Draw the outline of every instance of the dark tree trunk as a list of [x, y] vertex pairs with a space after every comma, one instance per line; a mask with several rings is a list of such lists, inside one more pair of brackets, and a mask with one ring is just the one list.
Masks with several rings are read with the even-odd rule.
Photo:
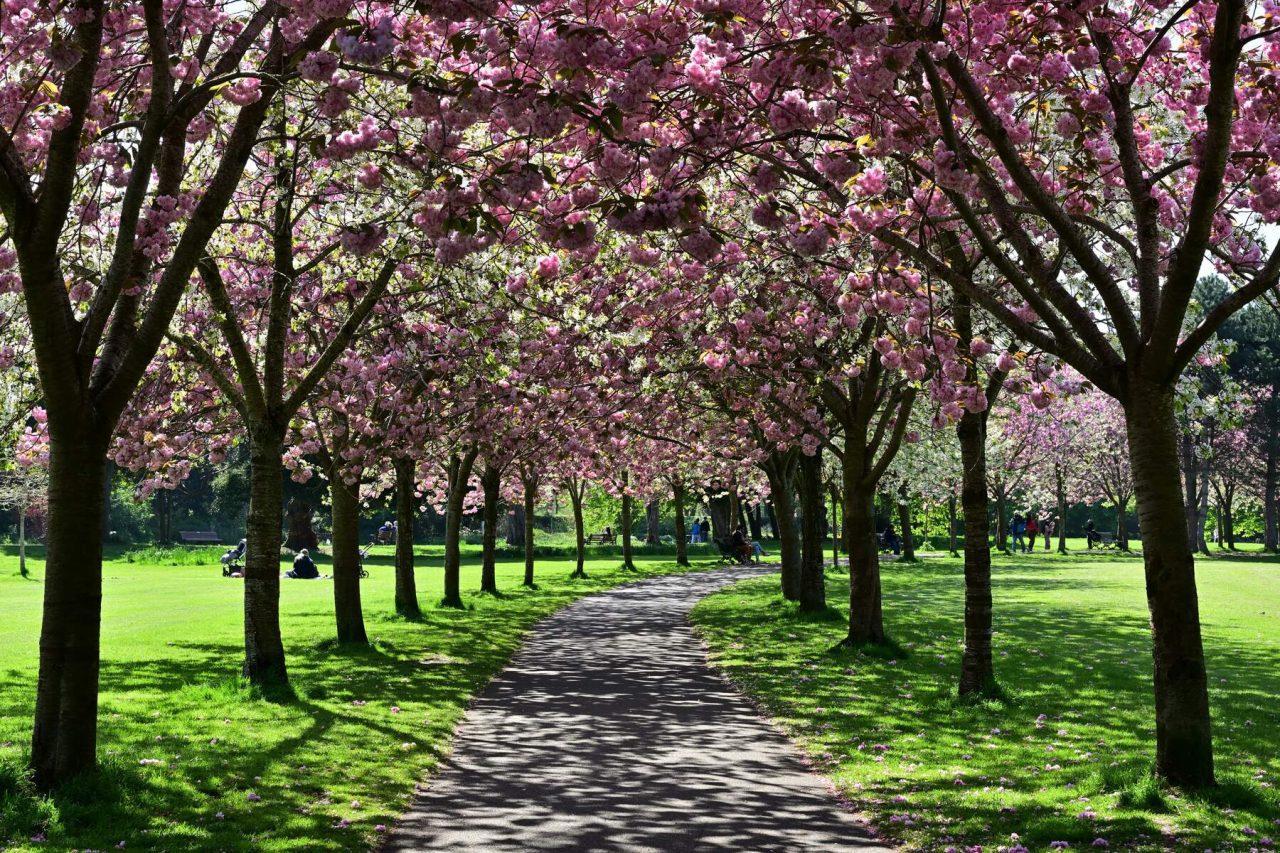
[[998, 480], [995, 487], [996, 519], [996, 536], [997, 550], [1008, 553], [1007, 499], [1003, 480]]
[[[295, 498], [290, 501], [287, 509], [288, 525], [288, 533], [285, 545], [287, 549], [296, 553], [304, 549], [315, 552], [319, 547], [319, 542], [313, 526], [313, 518], [314, 510], [310, 503], [304, 500]], [[279, 536], [277, 530], [275, 547], [278, 559], [279, 543]], [[282, 465], [276, 474], [282, 474], [283, 469]]]
[[483, 515], [481, 592], [497, 594], [496, 573], [496, 543], [499, 509], [501, 478], [501, 469], [486, 462], [480, 477], [484, 500]]
[[1188, 550], [1194, 552], [1198, 546], [1198, 537], [1195, 532], [1198, 519], [1198, 502], [1199, 496], [1198, 479], [1199, 463], [1195, 453], [1193, 438], [1189, 430], [1183, 430], [1181, 437], [1181, 469], [1183, 474], [1182, 485], [1185, 491], [1183, 504], [1185, 516], [1186, 539]]
[[[795, 503], [792, 486], [799, 451], [775, 451], [762, 464], [769, 482], [779, 543], [781, 588], [784, 599], [795, 601], [800, 601], [802, 578], [804, 574], [804, 556], [802, 540], [803, 531], [798, 532], [796, 528]], [[818, 535], [819, 554], [817, 558], [821, 562], [821, 534], [819, 530]], [[810, 509], [806, 507], [804, 511], [807, 518]]]
[[660, 541], [659, 536], [660, 514], [660, 505], [657, 500], [647, 502], [645, 510], [646, 514], [646, 532], [645, 543], [651, 545], [658, 545]]
[[802, 515], [800, 567], [798, 591], [799, 609], [806, 612], [820, 612], [826, 610], [824, 559], [825, 543], [822, 528], [822, 519], [825, 508], [824, 485], [822, 481], [822, 459], [820, 453], [811, 456], [800, 453], [798, 457], [798, 484]]
[[712, 529], [712, 538], [718, 540], [724, 539], [730, 533], [730, 521], [732, 517], [730, 513], [730, 496], [726, 493], [712, 491], [707, 497], [707, 503]]
[[848, 643], [854, 645], [883, 642], [885, 638], [883, 623], [878, 546], [875, 525], [874, 490], [863, 485], [862, 457], [864, 450], [847, 436], [844, 463], [842, 470], [843, 500], [845, 516], [845, 550], [849, 564], [850, 590], [850, 619]]
[[535, 542], [534, 524], [536, 516], [536, 500], [538, 485], [537, 479], [532, 477], [525, 477], [522, 482], [523, 488], [523, 504], [521, 508], [522, 536], [524, 551], [524, 572], [523, 585], [528, 588], [535, 588], [534, 572], [535, 568], [534, 548]]
[[349, 484], [336, 469], [332, 473], [330, 486], [333, 529], [332, 533], [333, 587], [338, 642], [346, 644], [368, 644], [362, 613], [360, 574], [361, 566], [359, 531], [359, 483]]
[[959, 688], [960, 695], [981, 695], [994, 693], [996, 689], [992, 645], [993, 606], [991, 578], [991, 550], [989, 544], [989, 504], [986, 463], [986, 413], [965, 412], [956, 426], [962, 465], [962, 482], [961, 499], [964, 521], [964, 564], [965, 586], [964, 647]]
[[632, 524], [632, 506], [633, 500], [629, 490], [629, 475], [624, 471], [622, 486], [622, 514], [621, 525], [623, 560], [623, 570], [636, 571], [633, 559]]
[[777, 512], [773, 501], [771, 500], [765, 503], [765, 509], [767, 516], [769, 525], [772, 532], [772, 538], [776, 540], [780, 539], [780, 534], [777, 517]]
[[1274, 553], [1280, 550], [1280, 516], [1277, 483], [1280, 473], [1280, 455], [1277, 451], [1277, 442], [1273, 435], [1268, 442], [1265, 464], [1264, 501], [1264, 549], [1268, 552]]
[[1117, 549], [1126, 551], [1129, 550], [1127, 536], [1127, 525], [1126, 520], [1129, 497], [1123, 494], [1116, 502], [1116, 537]]
[[906, 493], [904, 484], [899, 490], [897, 505], [897, 512], [902, 541], [902, 553], [901, 562], [915, 562], [914, 541], [914, 536], [909, 499]]
[[1067, 511], [1066, 488], [1066, 479], [1065, 474], [1060, 466], [1055, 466], [1056, 478], [1056, 497], [1058, 509], [1057, 518], [1058, 552], [1062, 554], [1068, 553], [1066, 542], [1067, 536], [1066, 525]]
[[734, 498], [734, 504], [736, 508], [735, 514], [737, 529], [742, 530], [745, 536], [749, 529], [749, 514], [744, 503], [739, 495], [735, 491]]
[[92, 768], [95, 762], [102, 581], [102, 528], [106, 441], [89, 433], [67, 435], [66, 428], [51, 436], [49, 463], [47, 549], [34, 728], [32, 738], [31, 765], [36, 786], [42, 791]]
[[954, 493], [948, 498], [948, 520], [949, 552], [950, 556], [955, 557], [959, 555], [957, 544], [957, 499]]
[[455, 452], [451, 457], [448, 469], [448, 492], [445, 526], [444, 594], [441, 606], [462, 609], [464, 605], [461, 597], [460, 578], [460, 564], [461, 560], [460, 545], [464, 502], [469, 480], [477, 453], [476, 449], [470, 449], [461, 457]]
[[676, 560], [678, 566], [690, 567], [684, 509], [686, 490], [682, 480], [675, 480], [673, 484], [674, 517], [676, 548]]
[[398, 614], [409, 619], [417, 619], [422, 616], [416, 592], [416, 580], [414, 560], [414, 523], [416, 515], [415, 462], [411, 459], [397, 458], [395, 462], [396, 482], [396, 503], [397, 523], [395, 557], [395, 607]]
[[1176, 785], [1201, 786], [1214, 784], [1212, 735], [1193, 557], [1178, 475], [1178, 439], [1172, 389], [1135, 384], [1131, 385], [1125, 406], [1130, 455], [1136, 490], [1153, 639], [1154, 679], [1156, 706], [1157, 772]]
[[830, 487], [831, 515], [830, 533], [832, 552], [832, 567], [838, 566], [839, 560], [839, 533], [840, 529], [839, 496], [839, 487], [833, 482]]
[[763, 536], [761, 518], [761, 507], [760, 503], [754, 503], [748, 511], [747, 518], [752, 540], [763, 540]]
[[[264, 425], [250, 429], [250, 496], [246, 535], [247, 543], [244, 567], [244, 615], [245, 647], [244, 674], [252, 684], [263, 686], [287, 683], [287, 671], [279, 618], [280, 584], [280, 549], [283, 506], [283, 430]], [[305, 515], [308, 531], [310, 527], [311, 508], [307, 506]]]
[[1209, 469], [1209, 461], [1206, 459], [1201, 461], [1199, 495], [1197, 509], [1196, 532], [1196, 542], [1198, 550], [1205, 556], [1209, 556], [1209, 551], [1205, 536], [1205, 529], [1207, 525], [1209, 507], [1208, 498], [1210, 474]]
[[576, 553], [576, 566], [570, 578], [586, 578], [585, 567], [585, 537], [583, 503], [585, 485], [571, 481], [569, 489], [574, 522]]
[[513, 547], [523, 548], [525, 544], [525, 508], [523, 503], [509, 507], [506, 517], [506, 545]]
[[1223, 530], [1221, 540], [1225, 543], [1227, 550], [1236, 551], [1233, 506], [1233, 487], [1229, 486], [1225, 490], [1224, 499], [1220, 508], [1220, 516]]

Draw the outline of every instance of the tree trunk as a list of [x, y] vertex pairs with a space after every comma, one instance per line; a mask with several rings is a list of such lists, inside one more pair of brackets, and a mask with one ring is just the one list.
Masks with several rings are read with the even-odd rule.
[[395, 609], [398, 614], [408, 619], [421, 619], [421, 612], [416, 593], [416, 580], [414, 560], [414, 528], [416, 496], [415, 483], [416, 464], [413, 459], [397, 458], [395, 462], [397, 523], [395, 561]]
[[802, 512], [800, 565], [798, 589], [799, 610], [806, 612], [821, 612], [826, 609], [824, 552], [825, 546], [821, 523], [825, 508], [824, 485], [822, 481], [822, 460], [820, 452], [811, 456], [801, 453], [798, 457], [798, 474], [799, 494]]
[[956, 426], [961, 455], [962, 479], [961, 501], [964, 520], [964, 564], [965, 586], [964, 643], [959, 689], [960, 695], [990, 695], [996, 691], [992, 649], [993, 609], [991, 574], [991, 551], [988, 538], [989, 522], [989, 499], [987, 485], [986, 444], [986, 413], [966, 412]]
[[26, 520], [27, 508], [25, 504], [18, 508], [19, 515], [18, 522], [19, 544], [20, 576], [24, 578], [30, 577], [26, 563]]
[[1128, 550], [1126, 523], [1127, 505], [1128, 501], [1127, 497], [1116, 501], [1116, 538], [1117, 548], [1124, 551]]
[[914, 543], [914, 535], [909, 500], [906, 493], [905, 485], [901, 485], [899, 491], [897, 506], [897, 510], [900, 534], [902, 539], [903, 547], [901, 562], [915, 562]]
[[731, 521], [730, 506], [730, 499], [728, 494], [722, 493], [712, 493], [707, 496], [707, 503], [712, 529], [711, 538], [718, 540], [722, 540], [729, 534]]
[[497, 594], [496, 573], [496, 543], [501, 481], [501, 470], [487, 461], [480, 476], [484, 502], [483, 510], [482, 559], [480, 586], [481, 591], [492, 594]]
[[[775, 452], [762, 464], [769, 482], [774, 510], [774, 517], [779, 539], [781, 592], [786, 600], [799, 601], [801, 597], [801, 584], [805, 569], [805, 548], [811, 547], [803, 541], [805, 526], [800, 532], [796, 530], [795, 500], [792, 488], [792, 462], [795, 454], [787, 452]], [[819, 553], [817, 559], [821, 562], [821, 535], [819, 531], [818, 536]], [[804, 511], [806, 519], [810, 511], [806, 506]]]
[[1066, 526], [1067, 511], [1066, 490], [1066, 480], [1065, 475], [1060, 466], [1055, 466], [1056, 480], [1056, 498], [1058, 510], [1056, 521], [1058, 538], [1058, 552], [1062, 554], [1068, 553], [1066, 542], [1067, 537]]
[[[245, 655], [243, 671], [251, 683], [260, 686], [282, 685], [287, 682], [287, 670], [279, 620], [281, 530], [284, 511], [283, 486], [284, 467], [282, 462], [284, 431], [267, 425], [250, 427], [250, 497], [246, 531], [247, 546], [244, 567], [244, 609]], [[311, 511], [308, 505], [305, 519], [309, 530]], [[294, 519], [291, 511], [290, 526], [292, 532]]]
[[570, 578], [586, 578], [585, 567], [585, 538], [582, 485], [577, 483], [571, 483], [569, 488], [574, 521], [576, 552], [576, 566]]
[[534, 524], [536, 516], [536, 500], [538, 484], [536, 479], [527, 478], [523, 479], [523, 503], [521, 515], [524, 553], [524, 572], [523, 585], [528, 588], [535, 588], [534, 573], [535, 564], [534, 551]]
[[839, 556], [839, 533], [840, 529], [839, 508], [839, 487], [833, 482], [830, 489], [831, 507], [831, 514], [830, 535], [832, 550], [832, 567], [838, 566]]
[[673, 484], [674, 516], [676, 548], [676, 562], [678, 566], [690, 567], [684, 509], [686, 494], [685, 486], [682, 480], [676, 480]]
[[1268, 442], [1265, 466], [1264, 499], [1264, 550], [1273, 553], [1280, 549], [1280, 512], [1278, 508], [1277, 483], [1280, 465], [1277, 450], [1277, 442], [1273, 436]]
[[[287, 509], [288, 519], [288, 534], [284, 547], [296, 553], [304, 549], [315, 552], [319, 547], [319, 542], [313, 526], [313, 507], [305, 500], [295, 498], [290, 501]], [[279, 539], [277, 530], [275, 549], [278, 563]], [[283, 466], [276, 473], [282, 474]]]
[[1198, 500], [1196, 518], [1196, 544], [1199, 551], [1206, 556], [1209, 556], [1209, 551], [1205, 536], [1205, 529], [1208, 518], [1208, 484], [1210, 479], [1209, 460], [1205, 459], [1201, 461], [1200, 478], [1200, 488]]
[[636, 571], [633, 559], [632, 526], [632, 498], [628, 487], [629, 483], [629, 477], [627, 472], [623, 472], [622, 493], [622, 515], [621, 524], [623, 559], [623, 570]]
[[348, 484], [338, 469], [331, 473], [333, 586], [338, 643], [367, 645], [368, 641], [362, 614], [360, 575], [361, 567], [359, 532], [359, 482]]
[[1157, 752], [1156, 771], [1176, 785], [1203, 786], [1214, 784], [1211, 726], [1192, 549], [1189, 545], [1186, 508], [1182, 504], [1178, 470], [1178, 441], [1172, 389], [1132, 384], [1125, 407], [1130, 456], [1136, 489], [1153, 644]]
[[995, 487], [996, 517], [996, 536], [997, 550], [1007, 553], [1009, 549], [1008, 543], [1007, 498], [1003, 480], [998, 479]]
[[455, 452], [451, 457], [448, 469], [448, 494], [445, 523], [444, 597], [441, 602], [441, 606], [463, 609], [460, 587], [460, 544], [464, 502], [471, 473], [477, 453], [476, 449], [470, 449], [461, 457]]
[[765, 510], [770, 528], [772, 532], [772, 538], [776, 540], [780, 539], [780, 534], [777, 517], [777, 512], [773, 501], [771, 500], [765, 503]]
[[861, 454], [862, 450], [851, 446], [847, 436], [843, 473], [843, 501], [845, 517], [845, 550], [849, 564], [850, 590], [850, 622], [847, 642], [852, 645], [883, 642], [885, 638], [883, 623], [878, 546], [875, 528], [874, 491], [861, 483], [861, 464], [851, 460]]
[[1233, 507], [1233, 488], [1229, 486], [1225, 490], [1224, 499], [1220, 508], [1220, 515], [1223, 531], [1222, 538], [1228, 550], [1232, 551], [1236, 550]]
[[510, 506], [506, 517], [506, 545], [524, 549], [526, 528], [525, 517], [525, 508], [523, 503]]
[[754, 540], [763, 540], [763, 536], [761, 518], [761, 504], [757, 502], [748, 509], [747, 517], [751, 538]]
[[657, 500], [647, 502], [645, 510], [646, 514], [646, 534], [645, 543], [651, 545], [658, 545], [660, 542], [659, 536], [660, 514], [660, 505]]
[[948, 499], [948, 520], [949, 552], [950, 556], [954, 557], [958, 556], [956, 528], [957, 526], [957, 498], [953, 492]]
[[95, 764], [99, 671], [99, 646], [102, 592], [102, 530], [106, 440], [94, 437], [88, 428], [80, 432], [64, 429], [50, 435], [47, 547], [35, 714], [30, 761], [36, 787], [43, 792], [91, 768]]
[[1183, 430], [1181, 437], [1181, 452], [1180, 456], [1182, 475], [1182, 485], [1184, 489], [1184, 507], [1187, 547], [1189, 551], [1196, 551], [1198, 544], [1198, 538], [1195, 533], [1198, 513], [1198, 475], [1199, 465], [1194, 450], [1194, 442], [1189, 430]]

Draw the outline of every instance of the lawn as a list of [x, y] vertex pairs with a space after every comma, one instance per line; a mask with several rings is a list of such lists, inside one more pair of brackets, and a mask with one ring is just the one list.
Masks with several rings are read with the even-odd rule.
[[955, 698], [961, 656], [963, 585], [961, 561], [942, 557], [913, 565], [884, 564], [883, 590], [886, 625], [897, 648], [867, 652], [834, 650], [845, 631], [847, 579], [828, 574], [829, 601], [839, 607], [822, 618], [803, 617], [779, 596], [776, 577], [746, 581], [703, 600], [692, 616], [712, 650], [713, 660], [787, 731], [883, 836], [915, 849], [1016, 848], [1047, 851], [1054, 842], [1125, 849], [1232, 850], [1270, 849], [1280, 830], [1280, 691], [1280, 562], [1255, 555], [1202, 560], [1197, 564], [1215, 732], [1219, 789], [1197, 795], [1164, 790], [1150, 775], [1154, 752], [1150, 648], [1141, 562], [1115, 554], [1061, 557], [1039, 553], [1031, 557], [998, 558], [994, 568], [997, 675], [1008, 696], [1000, 702], [973, 703]]
[[[537, 591], [521, 589], [523, 562], [512, 558], [498, 564], [500, 597], [470, 593], [465, 612], [435, 608], [442, 592], [441, 548], [420, 549], [418, 584], [426, 620], [411, 624], [393, 616], [393, 573], [390, 547], [374, 551], [362, 593], [371, 649], [339, 648], [333, 643], [332, 586], [328, 581], [284, 581], [282, 593], [282, 622], [296, 698], [272, 702], [259, 697], [237, 677], [242, 653], [242, 584], [219, 576], [216, 551], [136, 552], [105, 565], [99, 753], [103, 772], [49, 800], [32, 798], [19, 779], [28, 747], [36, 676], [42, 564], [32, 560], [33, 579], [20, 579], [12, 550], [0, 557], [0, 846], [7, 850], [111, 849], [121, 845], [130, 850], [366, 850], [405, 807], [418, 781], [437, 764], [470, 697], [505, 663], [533, 622], [580, 596], [634, 579], [677, 570], [672, 557], [641, 557], [638, 572], [623, 572], [614, 556], [597, 556], [588, 563], [589, 580], [568, 581], [572, 563], [564, 558], [539, 562]], [[477, 549], [469, 549], [462, 576], [465, 590], [479, 589]]]

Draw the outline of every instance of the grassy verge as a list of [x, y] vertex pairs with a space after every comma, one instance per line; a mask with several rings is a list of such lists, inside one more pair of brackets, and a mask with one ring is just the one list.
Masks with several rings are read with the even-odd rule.
[[[972, 702], [956, 699], [962, 635], [963, 580], [960, 560], [936, 559], [912, 566], [884, 565], [885, 622], [897, 647], [887, 650], [835, 651], [846, 629], [843, 607], [818, 618], [802, 616], [779, 596], [776, 577], [743, 582], [703, 600], [692, 614], [717, 664], [790, 734], [885, 837], [919, 850], [1016, 847], [1047, 851], [1055, 841], [1081, 847], [1198, 850], [1266, 850], [1280, 833], [1280, 682], [1280, 563], [1263, 559], [1202, 560], [1197, 567], [1214, 718], [1219, 788], [1199, 794], [1168, 791], [1152, 778], [1153, 722], [1149, 641], [1141, 563], [1132, 557], [1061, 557], [1038, 554], [1030, 558], [998, 558], [994, 568], [997, 674], [1007, 695], [1002, 701]], [[830, 602], [847, 602], [847, 582], [833, 572], [827, 576]]]
[[[595, 559], [587, 564], [588, 580], [568, 581], [572, 561], [539, 562], [537, 591], [521, 589], [522, 561], [499, 563], [500, 597], [470, 593], [464, 612], [436, 608], [442, 592], [440, 547], [428, 547], [419, 560], [418, 583], [426, 618], [415, 624], [393, 617], [392, 550], [381, 547], [366, 561], [371, 573], [362, 590], [372, 648], [346, 649], [333, 644], [332, 585], [327, 581], [285, 581], [282, 593], [283, 629], [296, 696], [280, 702], [263, 699], [237, 677], [242, 654], [241, 582], [220, 577], [216, 559], [208, 565], [159, 565], [124, 556], [105, 565], [100, 726], [101, 772], [47, 799], [32, 796], [23, 776], [33, 709], [43, 565], [35, 560], [29, 581], [18, 577], [16, 557], [0, 556], [0, 845], [9, 850], [125, 849], [134, 850], [364, 850], [402, 811], [420, 778], [438, 762], [469, 699], [505, 663], [533, 622], [579, 597], [633, 579], [678, 571], [671, 559], [642, 559], [638, 572], [622, 572], [615, 558]], [[473, 551], [462, 568], [464, 589], [479, 589], [479, 567]]]

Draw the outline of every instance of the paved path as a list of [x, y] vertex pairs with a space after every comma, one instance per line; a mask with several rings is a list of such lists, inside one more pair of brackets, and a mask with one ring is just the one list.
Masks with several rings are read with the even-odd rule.
[[628, 851], [817, 851], [826, 852], [879, 850], [852, 816], [840, 808], [827, 783], [807, 770], [795, 749], [733, 689], [707, 667], [704, 650], [687, 625], [687, 613], [699, 598], [734, 580], [775, 570], [777, 566], [732, 568], [649, 580], [585, 598], [539, 624], [510, 664], [475, 701], [456, 734], [453, 754], [396, 828], [385, 849], [400, 851]]

